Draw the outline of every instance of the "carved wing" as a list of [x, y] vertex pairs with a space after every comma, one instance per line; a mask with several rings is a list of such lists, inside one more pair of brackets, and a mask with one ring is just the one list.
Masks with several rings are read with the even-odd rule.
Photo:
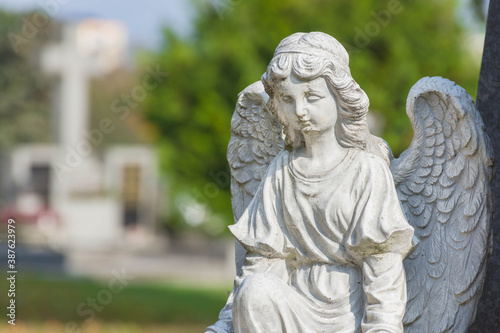
[[[233, 213], [235, 221], [239, 219], [254, 196], [261, 181], [271, 161], [284, 147], [281, 125], [268, 109], [267, 104], [269, 98], [265, 91], [261, 81], [257, 81], [243, 90], [239, 95], [234, 113], [231, 122], [231, 136], [228, 147], [227, 156], [231, 172], [231, 188]], [[236, 241], [236, 266], [239, 273], [246, 252]]]
[[417, 248], [404, 262], [407, 278], [408, 301], [404, 320], [405, 332], [466, 332], [474, 319], [476, 305], [481, 295], [487, 257], [491, 249], [492, 194], [490, 184], [493, 171], [492, 147], [484, 131], [484, 125], [472, 99], [465, 90], [449, 80], [438, 77], [427, 78], [418, 81], [410, 91], [407, 101], [407, 112], [414, 130], [414, 137], [410, 146], [400, 157], [391, 162], [391, 168], [402, 207], [420, 242]]

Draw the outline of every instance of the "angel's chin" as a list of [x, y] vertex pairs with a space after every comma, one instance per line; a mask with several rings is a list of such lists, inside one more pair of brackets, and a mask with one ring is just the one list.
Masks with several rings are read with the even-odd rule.
[[305, 126], [307, 127], [303, 127], [301, 130], [301, 132], [305, 134], [309, 134], [313, 132], [315, 132], [312, 126]]

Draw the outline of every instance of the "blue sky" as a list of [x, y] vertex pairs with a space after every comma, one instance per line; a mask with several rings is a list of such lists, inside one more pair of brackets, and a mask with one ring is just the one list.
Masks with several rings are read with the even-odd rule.
[[170, 26], [183, 35], [190, 34], [191, 20], [194, 14], [189, 0], [93, 0], [0, 0], [0, 8], [16, 11], [41, 10], [51, 13], [48, 4], [57, 4], [57, 9], [53, 11], [51, 17], [56, 20], [70, 20], [83, 17], [93, 17], [118, 20], [125, 24], [129, 31], [130, 42], [132, 47], [139, 47], [154, 48], [159, 47], [161, 40], [161, 27]]

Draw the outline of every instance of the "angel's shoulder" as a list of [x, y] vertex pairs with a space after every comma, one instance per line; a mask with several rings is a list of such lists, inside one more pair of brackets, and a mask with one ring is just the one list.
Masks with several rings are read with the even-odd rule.
[[368, 191], [375, 193], [382, 193], [387, 191], [390, 189], [395, 189], [392, 175], [386, 163], [383, 158], [373, 153], [358, 149], [355, 159], [352, 164], [350, 170], [350, 179], [352, 179], [352, 186], [362, 192]]
[[289, 150], [285, 149], [283, 149], [272, 159], [267, 168], [266, 175], [268, 176], [277, 174], [282, 172], [282, 170], [286, 168], [289, 164], [291, 160], [291, 155]]
[[291, 158], [291, 152], [287, 149], [283, 149], [274, 157], [270, 164], [270, 165], [274, 165], [278, 164], [287, 165], [289, 162]]
[[356, 152], [355, 153], [355, 160], [353, 161], [359, 168], [360, 172], [366, 172], [376, 176], [377, 174], [381, 174], [385, 175], [390, 174], [389, 168], [386, 162], [383, 158], [376, 154], [365, 150], [355, 148]]

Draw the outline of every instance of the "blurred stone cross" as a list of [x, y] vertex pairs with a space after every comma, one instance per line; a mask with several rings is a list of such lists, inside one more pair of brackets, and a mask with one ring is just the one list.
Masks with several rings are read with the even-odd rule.
[[92, 19], [87, 19], [74, 23], [64, 24], [61, 31], [62, 39], [59, 43], [48, 44], [42, 52], [41, 57], [41, 66], [44, 71], [59, 78], [55, 102], [57, 129], [57, 143], [63, 147], [75, 147], [80, 141], [85, 140], [84, 133], [88, 126], [88, 107], [89, 103], [88, 84], [89, 78], [108, 73], [122, 65], [124, 50], [126, 43], [126, 33], [123, 26], [117, 22]]
[[500, 159], [500, 0], [491, 0], [489, 5], [486, 34], [478, 88], [476, 105], [485, 123], [487, 133], [491, 140], [496, 158], [497, 166], [497, 173], [492, 185], [495, 196], [495, 204], [493, 224], [493, 252], [488, 262], [486, 272], [486, 279], [482, 297], [479, 304], [474, 325], [470, 328], [469, 333], [490, 332], [496, 332], [500, 326], [500, 210], [500, 179], [498, 171], [498, 163]]

